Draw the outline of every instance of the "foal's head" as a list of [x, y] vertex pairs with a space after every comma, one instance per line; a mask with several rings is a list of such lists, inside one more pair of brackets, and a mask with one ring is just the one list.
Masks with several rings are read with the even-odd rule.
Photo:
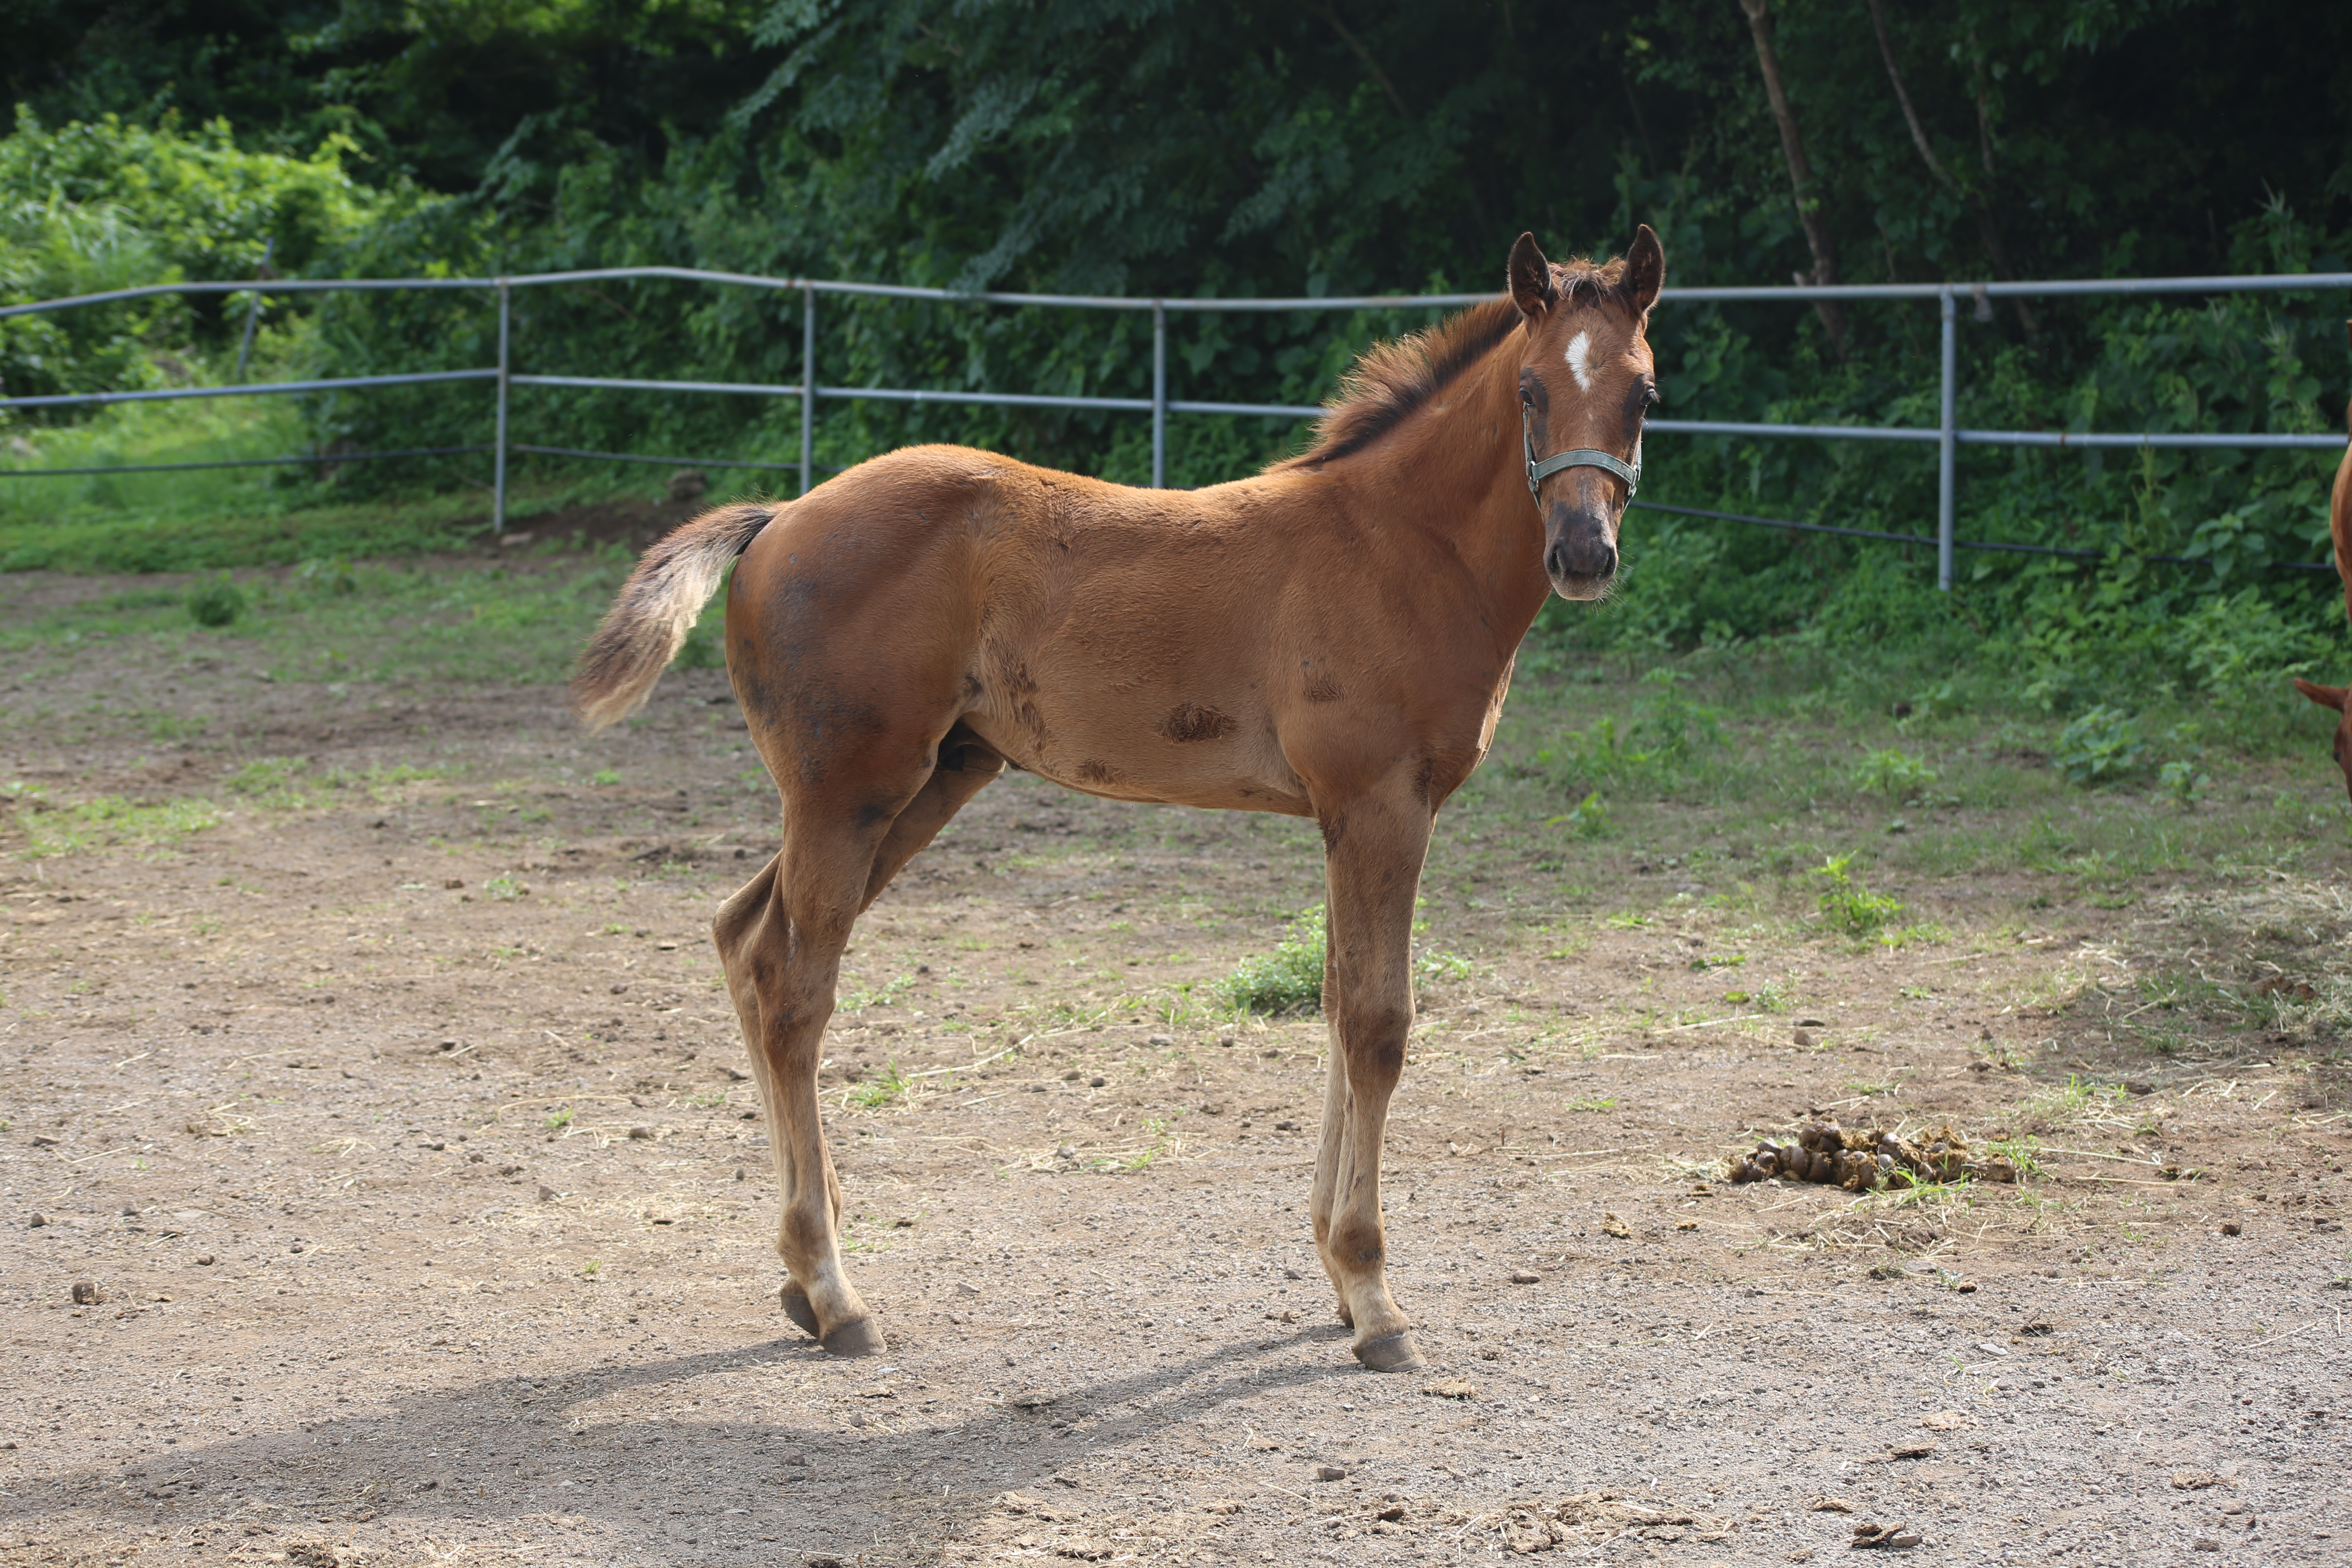
[[[1620, 523], [1639, 469], [1643, 418], [1656, 395], [1653, 358], [1644, 335], [1647, 315], [1664, 279], [1663, 249], [1652, 228], [1643, 225], [1626, 256], [1602, 266], [1548, 262], [1531, 234], [1520, 237], [1508, 261], [1509, 289], [1526, 327], [1518, 381], [1528, 452], [1538, 473], [1534, 500], [1545, 529], [1544, 565], [1555, 591], [1567, 599], [1597, 599], [1606, 593], [1617, 569]], [[1543, 460], [1569, 453], [1570, 465], [1543, 472]]]

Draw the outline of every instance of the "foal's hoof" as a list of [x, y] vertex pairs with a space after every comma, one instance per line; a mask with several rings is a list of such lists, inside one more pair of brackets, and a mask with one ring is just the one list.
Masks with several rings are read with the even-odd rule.
[[780, 1304], [786, 1314], [795, 1325], [813, 1337], [819, 1334], [818, 1321], [805, 1291], [794, 1281], [788, 1279], [780, 1289]]
[[859, 1318], [839, 1325], [819, 1341], [823, 1348], [830, 1353], [845, 1357], [857, 1357], [882, 1354], [887, 1350], [886, 1341], [869, 1318]]
[[1363, 1366], [1371, 1371], [1385, 1373], [1399, 1373], [1421, 1370], [1427, 1364], [1417, 1350], [1409, 1332], [1402, 1331], [1354, 1346], [1353, 1352]]

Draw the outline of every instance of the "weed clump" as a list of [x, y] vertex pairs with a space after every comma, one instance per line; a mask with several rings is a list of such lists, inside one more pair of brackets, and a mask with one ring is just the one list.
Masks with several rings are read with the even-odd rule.
[[1939, 777], [1936, 769], [1899, 750], [1891, 748], [1871, 752], [1855, 773], [1855, 786], [1901, 800]]
[[868, 1110], [879, 1110], [901, 1099], [913, 1085], [913, 1079], [904, 1073], [893, 1058], [873, 1079], [859, 1084], [846, 1093], [845, 1101]]
[[[1244, 960], [1231, 976], [1217, 984], [1216, 993], [1226, 1005], [1239, 1011], [1276, 1015], [1319, 1010], [1328, 946], [1327, 910], [1318, 906], [1295, 918], [1273, 952]], [[1469, 978], [1474, 966], [1468, 958], [1438, 950], [1418, 954], [1412, 968], [1416, 984], [1459, 982]], [[1426, 929], [1426, 922], [1415, 921], [1415, 933]]]
[[1318, 906], [1292, 920], [1285, 936], [1272, 952], [1246, 959], [1217, 987], [1220, 997], [1237, 1010], [1272, 1015], [1310, 1011], [1319, 1007], [1328, 942], [1326, 909]]
[[2101, 704], [2089, 709], [2065, 726], [2052, 759], [2070, 783], [2087, 786], [2116, 782], [2142, 769], [2150, 751], [2133, 716], [2110, 705]]
[[2159, 772], [2158, 784], [2184, 810], [2192, 809], [2200, 796], [2210, 789], [2211, 778], [2192, 760], [2176, 759], [2164, 763]]
[[1848, 872], [1853, 855], [1831, 858], [1810, 874], [1824, 879], [1829, 885], [1819, 895], [1819, 908], [1826, 922], [1836, 931], [1858, 939], [1874, 935], [1906, 913], [1906, 906], [1891, 897], [1873, 893]]
[[1548, 819], [1547, 826], [1561, 827], [1575, 837], [1587, 839], [1598, 838], [1605, 835], [1609, 827], [1609, 813], [1598, 792], [1591, 792], [1574, 807], [1567, 813]]
[[247, 603], [242, 592], [225, 575], [219, 580], [203, 586], [189, 594], [186, 603], [191, 618], [201, 626], [217, 628], [232, 625], [247, 612]]

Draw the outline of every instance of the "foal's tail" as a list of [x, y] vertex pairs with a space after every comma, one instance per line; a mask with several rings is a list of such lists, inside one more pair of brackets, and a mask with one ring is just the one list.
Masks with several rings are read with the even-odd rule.
[[776, 506], [743, 503], [711, 510], [673, 531], [646, 552], [604, 616], [577, 664], [570, 689], [573, 708], [591, 730], [601, 730], [633, 714], [645, 703], [658, 678], [682, 645], [730, 564], [782, 509]]

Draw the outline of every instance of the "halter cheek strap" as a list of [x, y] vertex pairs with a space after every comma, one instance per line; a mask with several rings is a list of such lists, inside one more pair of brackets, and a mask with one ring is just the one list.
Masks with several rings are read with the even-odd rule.
[[1532, 441], [1532, 409], [1523, 403], [1523, 441], [1529, 493], [1539, 508], [1541, 482], [1553, 474], [1573, 467], [1593, 467], [1614, 475], [1625, 483], [1629, 501], [1640, 481], [1640, 446], [1637, 438], [1633, 463], [1630, 465], [1612, 455], [1600, 449], [1580, 448], [1562, 451], [1538, 460], [1535, 456]]

